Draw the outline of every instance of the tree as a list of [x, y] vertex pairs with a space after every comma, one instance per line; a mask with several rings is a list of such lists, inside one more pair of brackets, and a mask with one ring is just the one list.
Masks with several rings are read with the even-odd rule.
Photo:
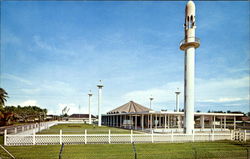
[[4, 107], [5, 103], [7, 100], [6, 98], [8, 98], [8, 93], [2, 88], [0, 88], [0, 109], [2, 109]]

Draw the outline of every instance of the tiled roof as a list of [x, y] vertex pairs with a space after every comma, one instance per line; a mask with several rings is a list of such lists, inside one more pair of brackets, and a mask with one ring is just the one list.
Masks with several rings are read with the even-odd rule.
[[119, 107], [108, 112], [107, 114], [112, 114], [123, 113], [138, 112], [147, 112], [153, 110], [146, 107], [132, 101], [129, 102]]

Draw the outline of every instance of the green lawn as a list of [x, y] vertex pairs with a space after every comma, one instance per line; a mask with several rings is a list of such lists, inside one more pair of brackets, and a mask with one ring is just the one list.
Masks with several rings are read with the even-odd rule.
[[[131, 133], [131, 131], [126, 129], [122, 129], [110, 127], [103, 126], [99, 127], [97, 125], [81, 124], [61, 124], [53, 126], [46, 130], [44, 130], [38, 133], [39, 134], [58, 134], [60, 133], [60, 129], [62, 130], [63, 134], [83, 134], [85, 133], [85, 129], [87, 129], [87, 133], [90, 134], [108, 134], [110, 128], [112, 134], [127, 134]], [[133, 133], [137, 133], [139, 132], [135, 132]]]
[[[139, 144], [135, 144], [137, 152], [137, 158], [140, 159], [191, 159], [197, 158], [204, 159], [208, 158], [210, 159], [214, 158], [221, 159], [247, 159], [247, 152], [246, 147], [227, 141], [221, 142], [212, 142], [190, 143], [169, 143]], [[134, 155], [133, 151], [132, 144], [89, 144], [85, 145], [65, 145], [62, 155], [62, 159], [133, 159]], [[60, 145], [51, 145], [47, 146], [46, 145], [42, 146], [28, 146], [6, 147], [14, 156], [18, 158], [29, 159], [58, 159], [58, 155], [60, 150]], [[4, 154], [0, 157], [4, 158]]]
[[[243, 145], [235, 142], [227, 141], [207, 142], [171, 143], [158, 143], [136, 144], [135, 145], [137, 153], [137, 159], [199, 159], [247, 159], [247, 147], [250, 150], [246, 145], [250, 145], [250, 141]], [[134, 159], [134, 154], [132, 144], [83, 144], [79, 145], [65, 145], [63, 151], [62, 155], [62, 159]], [[4, 147], [9, 151], [18, 159], [58, 159], [60, 149], [62, 145], [38, 145], [34, 146], [10, 146]], [[130, 133], [130, 130], [119, 129], [115, 128], [105, 127], [106, 126], [99, 127], [91, 125], [83, 124], [63, 124], [54, 126], [47, 130], [42, 131], [41, 134], [58, 134], [60, 129], [62, 129], [64, 134], [75, 134], [84, 133], [84, 130], [87, 129], [89, 133], [107, 133], [110, 128], [112, 133]], [[0, 158], [5, 159], [9, 158], [7, 154], [0, 148]], [[3, 143], [3, 136], [0, 136], [0, 143]]]

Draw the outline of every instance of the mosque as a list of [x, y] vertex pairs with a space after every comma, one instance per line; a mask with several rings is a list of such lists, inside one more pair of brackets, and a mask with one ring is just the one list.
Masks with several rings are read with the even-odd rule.
[[231, 128], [236, 129], [236, 121], [237, 117], [243, 116], [243, 114], [229, 113], [210, 113], [194, 112], [195, 100], [194, 94], [195, 82], [195, 53], [196, 49], [200, 46], [200, 41], [195, 35], [196, 23], [195, 10], [195, 6], [194, 2], [190, 0], [187, 4], [185, 10], [184, 35], [184, 40], [182, 40], [180, 44], [180, 48], [184, 53], [185, 62], [184, 85], [184, 112], [179, 112], [179, 101], [178, 96], [180, 92], [176, 92], [177, 97], [176, 100], [176, 105], [177, 107], [175, 112], [165, 111], [156, 111], [141, 105], [133, 101], [127, 103], [108, 112], [99, 119], [102, 125], [114, 127], [118, 127], [130, 129], [159, 132], [168, 132], [172, 131], [177, 132], [183, 132], [190, 135], [194, 131], [227, 131]]

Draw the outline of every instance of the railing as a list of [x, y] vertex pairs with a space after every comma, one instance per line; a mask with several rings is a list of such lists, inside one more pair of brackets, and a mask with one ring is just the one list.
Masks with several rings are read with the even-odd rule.
[[214, 133], [214, 131], [207, 133], [180, 134], [176, 133], [164, 134], [156, 134], [152, 132], [151, 134], [134, 134], [132, 130], [130, 134], [112, 134], [110, 130], [108, 134], [87, 134], [86, 130], [84, 134], [73, 134], [75, 135], [63, 134], [61, 130], [59, 134], [38, 135], [34, 133], [31, 135], [9, 135], [5, 134], [4, 140], [4, 144], [7, 146], [35, 145], [43, 145], [68, 144], [102, 144], [125, 143], [156, 143], [179, 142], [192, 142], [224, 140], [233, 140], [233, 133]]
[[25, 125], [21, 125], [5, 128], [0, 128], [0, 134], [4, 134], [5, 129], [8, 133], [9, 134], [32, 134], [34, 129], [37, 133], [38, 132], [44, 129], [47, 129], [52, 126], [57, 124], [59, 122], [55, 121], [51, 121], [53, 122], [45, 122], [29, 124]]
[[181, 50], [185, 50], [187, 47], [192, 46], [196, 48], [198, 48], [200, 45], [200, 39], [196, 37], [190, 37], [186, 39], [183, 39], [180, 43], [180, 48]]

